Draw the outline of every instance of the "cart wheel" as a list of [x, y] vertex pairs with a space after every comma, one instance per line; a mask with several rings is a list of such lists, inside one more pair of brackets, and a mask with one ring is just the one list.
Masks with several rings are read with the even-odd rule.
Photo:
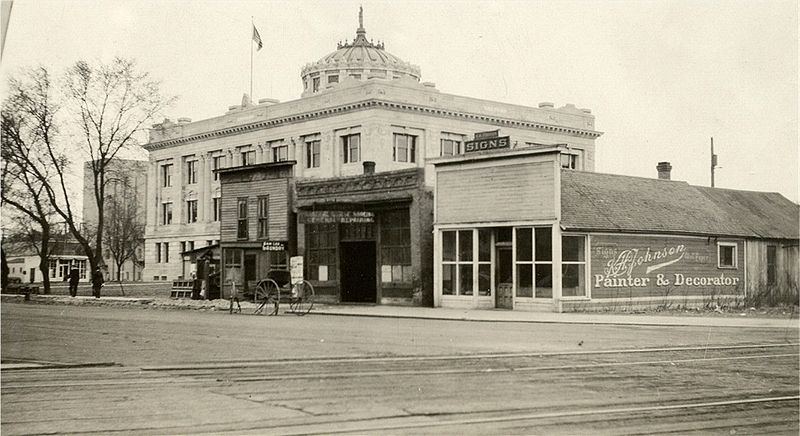
[[308, 281], [302, 280], [294, 285], [294, 293], [296, 296], [289, 305], [292, 312], [299, 316], [302, 316], [310, 312], [313, 307], [314, 301], [314, 290], [312, 285]]
[[255, 296], [257, 308], [254, 312], [255, 314], [276, 315], [278, 314], [280, 295], [279, 288], [274, 280], [266, 279], [258, 283]]

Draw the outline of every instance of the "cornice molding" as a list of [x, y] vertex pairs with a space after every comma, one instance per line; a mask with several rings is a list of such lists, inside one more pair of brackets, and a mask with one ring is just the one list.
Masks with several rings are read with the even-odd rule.
[[430, 107], [417, 104], [398, 102], [371, 98], [366, 100], [304, 112], [293, 115], [286, 116], [234, 126], [162, 141], [145, 144], [144, 148], [149, 151], [158, 150], [196, 141], [230, 136], [238, 134], [318, 119], [326, 118], [344, 113], [349, 113], [376, 108], [380, 108], [403, 112], [413, 112], [422, 113], [443, 118], [482, 122], [499, 126], [513, 127], [594, 139], [600, 137], [603, 132], [531, 121], [518, 120], [496, 116], [484, 115], [461, 111]]
[[347, 195], [373, 193], [386, 193], [396, 191], [402, 191], [419, 188], [423, 176], [419, 168], [364, 175], [351, 176], [317, 180], [297, 181], [295, 185], [298, 201], [322, 198], [331, 198], [336, 195]]

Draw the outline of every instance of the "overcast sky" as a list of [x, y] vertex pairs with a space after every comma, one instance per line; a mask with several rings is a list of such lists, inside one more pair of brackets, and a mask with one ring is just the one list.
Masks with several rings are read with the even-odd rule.
[[671, 161], [673, 178], [700, 185], [710, 184], [709, 141], [713, 135], [720, 164], [715, 177], [717, 187], [778, 192], [797, 202], [798, 196], [798, 7], [796, 1], [683, 1], [679, 0], [491, 1], [143, 1], [15, 0], [2, 61], [3, 74], [22, 66], [41, 64], [60, 70], [79, 59], [106, 60], [116, 55], [136, 58], [142, 68], [163, 81], [164, 91], [181, 98], [167, 114], [172, 118], [184, 116], [197, 120], [223, 114], [228, 106], [240, 103], [243, 92], [249, 92], [251, 16], [263, 39], [264, 48], [255, 54], [254, 98], [298, 99], [301, 93], [300, 68], [335, 50], [337, 42], [354, 39], [359, 5], [363, 5], [367, 37], [385, 41], [386, 51], [421, 67], [423, 81], [433, 81], [441, 92], [531, 106], [546, 101], [591, 109], [602, 135], [596, 142], [598, 172], [655, 177], [657, 161]]

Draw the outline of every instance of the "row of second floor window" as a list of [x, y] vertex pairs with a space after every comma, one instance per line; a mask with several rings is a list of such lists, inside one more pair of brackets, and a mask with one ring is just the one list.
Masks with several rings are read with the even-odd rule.
[[[198, 222], [199, 212], [199, 204], [198, 200], [188, 200], [185, 202], [186, 218], [185, 223], [189, 224]], [[173, 224], [173, 202], [163, 202], [161, 205], [161, 214], [158, 222], [162, 225], [166, 225]], [[212, 205], [211, 205], [213, 212], [212, 221], [219, 221], [221, 216], [221, 199], [217, 197], [218, 198], [212, 198]]]
[[[393, 133], [392, 158], [393, 162], [408, 163], [414, 163], [418, 160], [419, 136], [406, 133]], [[362, 142], [361, 133], [340, 134], [337, 138], [341, 162], [346, 163], [358, 162], [362, 160]], [[454, 156], [464, 153], [464, 143], [467, 136], [463, 134], [445, 132], [441, 132], [439, 143], [439, 156]], [[322, 160], [322, 151], [321, 142], [317, 135], [308, 135], [303, 142], [303, 155], [305, 168], [320, 168]], [[190, 185], [198, 183], [199, 161], [192, 157], [184, 160], [185, 183]], [[278, 143], [269, 147], [271, 151], [271, 162], [289, 161], [289, 147], [281, 140], [272, 142]], [[237, 148], [239, 164], [243, 166], [257, 164], [257, 154], [249, 145]], [[161, 187], [170, 187], [173, 183], [173, 163], [162, 163], [160, 167]], [[214, 155], [210, 156], [212, 172], [225, 166], [226, 155], [217, 150]], [[578, 157], [576, 156], [570, 166], [576, 170]], [[214, 172], [214, 180], [218, 180], [218, 174]]]
[[[155, 242], [154, 247], [154, 263], [170, 263], [170, 242]], [[180, 241], [180, 253], [194, 250], [196, 247], [196, 241], [190, 241]], [[204, 245], [209, 246], [219, 243], [219, 240], [206, 240]]]
[[[265, 239], [269, 237], [269, 195], [265, 195], [256, 197], [257, 207], [257, 216], [254, 218], [257, 219], [257, 238], [261, 239]], [[248, 212], [250, 199], [247, 197], [239, 197], [237, 200], [237, 239], [244, 240], [249, 239], [249, 219]]]

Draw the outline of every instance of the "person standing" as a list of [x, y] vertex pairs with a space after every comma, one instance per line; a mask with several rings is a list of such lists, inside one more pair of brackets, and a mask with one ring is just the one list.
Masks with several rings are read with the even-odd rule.
[[95, 298], [100, 298], [100, 290], [103, 285], [104, 280], [102, 271], [99, 266], [92, 275], [92, 282], [93, 294]]
[[74, 267], [70, 270], [69, 277], [69, 291], [71, 297], [76, 297], [77, 293], [77, 289], [79, 281], [79, 272], [78, 268]]

